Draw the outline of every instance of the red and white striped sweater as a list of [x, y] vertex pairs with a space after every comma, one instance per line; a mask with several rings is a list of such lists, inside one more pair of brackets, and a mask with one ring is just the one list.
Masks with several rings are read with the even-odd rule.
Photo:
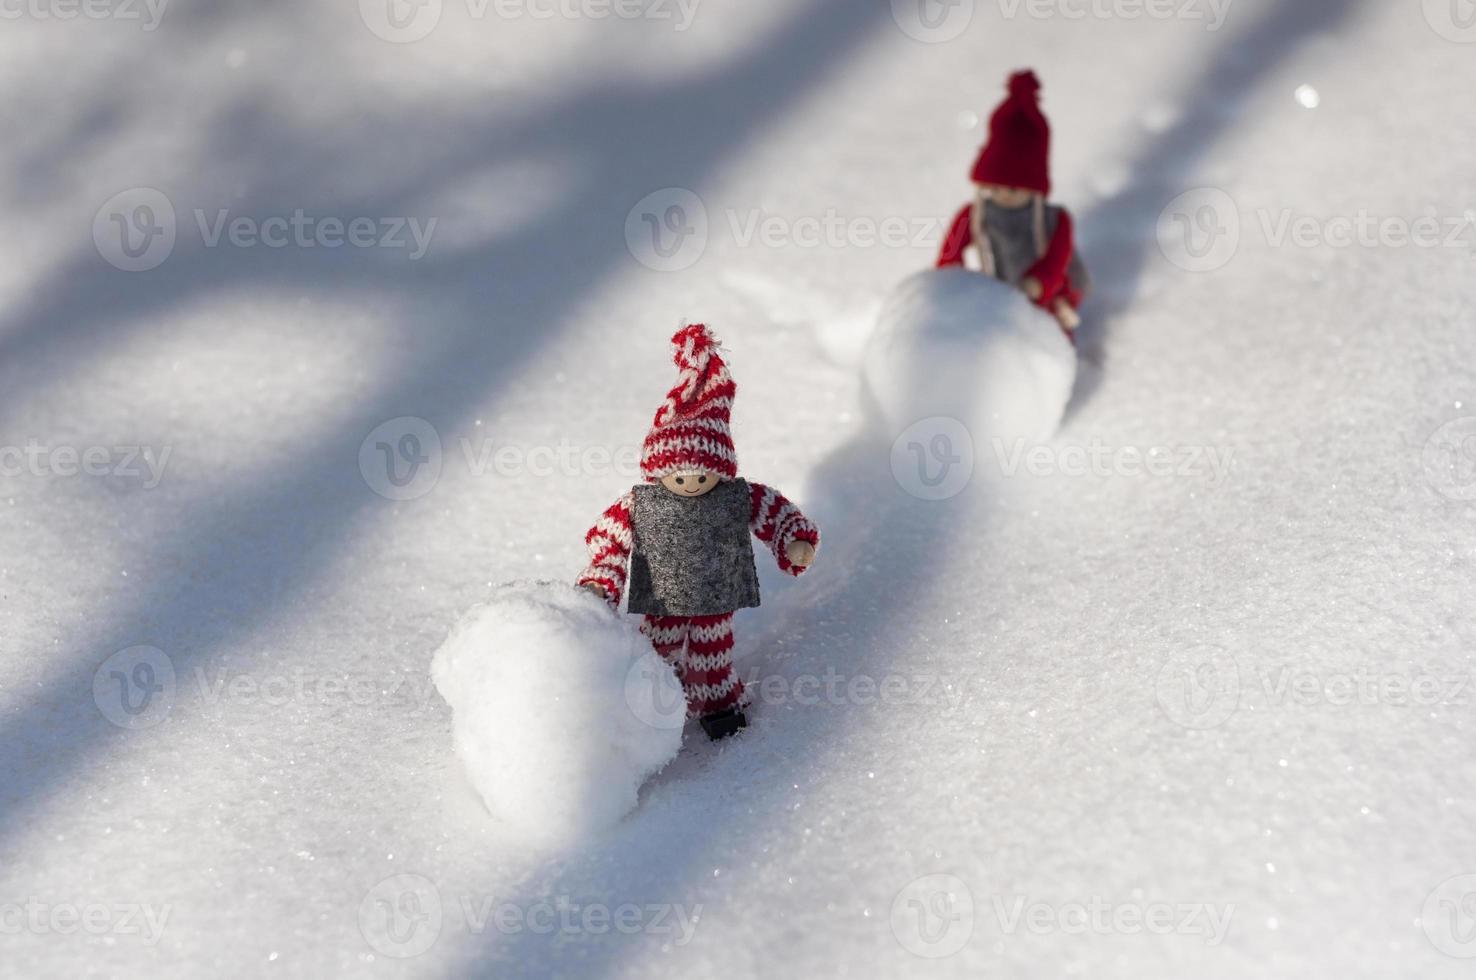
[[[604, 589], [611, 603], [618, 606], [624, 593], [630, 556], [632, 552], [634, 493], [628, 492], [605, 511], [585, 537], [591, 561], [576, 581], [579, 586], [594, 584]], [[781, 570], [793, 576], [801, 575], [806, 569], [789, 561], [786, 551], [790, 542], [803, 541], [818, 549], [820, 537], [818, 528], [779, 492], [762, 484], [750, 483], [751, 507], [749, 525], [753, 535], [769, 547]]]

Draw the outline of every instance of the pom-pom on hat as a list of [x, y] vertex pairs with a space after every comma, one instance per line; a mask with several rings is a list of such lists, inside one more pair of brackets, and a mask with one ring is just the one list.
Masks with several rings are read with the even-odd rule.
[[656, 413], [652, 427], [645, 440], [641, 460], [642, 473], [649, 482], [656, 482], [668, 475], [697, 471], [713, 472], [728, 481], [737, 477], [736, 454], [730, 431], [730, 417], [736, 386], [719, 351], [719, 341], [703, 323], [684, 326], [672, 337], [673, 359], [680, 377]]
[[1038, 100], [1041, 85], [1034, 72], [1027, 70], [1013, 73], [1007, 82], [1008, 94], [992, 115], [989, 125], [989, 137], [975, 162], [971, 176], [974, 182], [1025, 188], [1044, 194], [1050, 193], [1049, 161], [1050, 127], [1039, 107]]

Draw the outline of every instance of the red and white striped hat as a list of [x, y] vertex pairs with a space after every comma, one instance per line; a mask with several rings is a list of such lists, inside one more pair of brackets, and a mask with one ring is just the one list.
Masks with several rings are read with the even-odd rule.
[[679, 370], [679, 380], [656, 413], [652, 427], [643, 444], [641, 468], [646, 480], [656, 482], [668, 475], [700, 471], [714, 473], [729, 481], [737, 477], [736, 454], [729, 427], [736, 386], [718, 350], [719, 341], [705, 325], [691, 324], [683, 327], [672, 337], [673, 359]]

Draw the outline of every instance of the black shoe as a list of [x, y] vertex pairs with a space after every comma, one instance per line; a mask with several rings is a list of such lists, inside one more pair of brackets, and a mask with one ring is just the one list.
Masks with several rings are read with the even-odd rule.
[[746, 728], [747, 724], [746, 716], [742, 710], [737, 708], [731, 708], [726, 710], [700, 717], [699, 722], [711, 741], [716, 741], [731, 736]]

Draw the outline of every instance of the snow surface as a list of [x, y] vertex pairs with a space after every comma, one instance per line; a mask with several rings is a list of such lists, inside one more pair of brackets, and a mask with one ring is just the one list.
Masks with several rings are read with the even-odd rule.
[[681, 745], [686, 702], [675, 671], [639, 632], [634, 618], [618, 615], [604, 601], [567, 583], [509, 583], [467, 614], [433, 658], [431, 669], [436, 688], [452, 708], [455, 751], [490, 812], [524, 839], [544, 845], [577, 845], [605, 833], [636, 806], [638, 789], [647, 777], [674, 759]]
[[[107, 447], [107, 476], [69, 475], [66, 453], [0, 486], [0, 972], [15, 976], [818, 977], [1468, 977], [1476, 848], [1472, 465], [1476, 284], [1469, 233], [1441, 245], [1318, 234], [1338, 219], [1462, 221], [1476, 201], [1476, 131], [1458, 96], [1476, 83], [1476, 49], [1450, 3], [1236, 0], [1217, 31], [1187, 16], [1052, 14], [1052, 5], [956, 4], [931, 33], [906, 3], [704, 1], [691, 20], [521, 16], [450, 1], [427, 38], [398, 44], [365, 29], [372, 3], [174, 0], [155, 31], [118, 19], [17, 17], [0, 30], [1, 150], [0, 378], [5, 447]], [[740, 469], [799, 502], [826, 534], [817, 566], [796, 583], [766, 571], [764, 606], [737, 617], [740, 663], [758, 698], [742, 738], [687, 745], [613, 831], [549, 853], [490, 819], [453, 752], [453, 715], [429, 683], [432, 654], [495, 582], [573, 577], [588, 524], [636, 479], [628, 464], [671, 377], [664, 342], [681, 318], [710, 321], [732, 350]], [[868, 328], [889, 291], [930, 262], [1008, 69], [1035, 67], [1055, 130], [1055, 196], [1073, 210], [1094, 280], [1073, 402], [1043, 455], [973, 436], [972, 464], [893, 454], [902, 433], [869, 423], [860, 378]], [[440, 218], [428, 250], [208, 245], [194, 215], [289, 219], [297, 207], [316, 218]], [[114, 226], [104, 203], [133, 187], [161, 191], [178, 216], [173, 253], [152, 271], [122, 272], [99, 254]], [[163, 478], [125, 455], [147, 446]]]

